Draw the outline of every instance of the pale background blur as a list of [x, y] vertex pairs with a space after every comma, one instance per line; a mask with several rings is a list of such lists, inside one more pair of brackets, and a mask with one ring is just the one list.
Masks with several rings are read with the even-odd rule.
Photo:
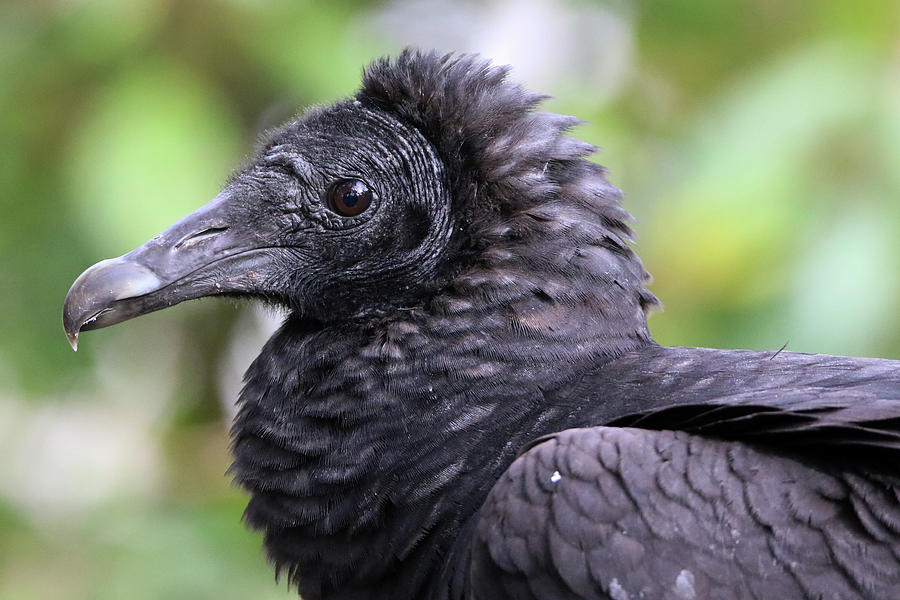
[[356, 89], [362, 64], [408, 45], [477, 52], [514, 65], [514, 77], [554, 97], [548, 107], [589, 121], [576, 134], [604, 149], [600, 156], [637, 219], [638, 250], [656, 279], [652, 287], [667, 307], [651, 319], [652, 332], [665, 344], [795, 350], [900, 358], [900, 5], [895, 1], [670, 0], [654, 2], [537, 0], [341, 2], [224, 0], [40, 0], [0, 6], [0, 552], [0, 599], [290, 598], [285, 584], [275, 585], [258, 539], [239, 524], [245, 497], [228, 483], [227, 421], [243, 372], [279, 316], [217, 300], [195, 302], [84, 336], [78, 354], [71, 353], [60, 326], [60, 310], [68, 285], [90, 263], [128, 251], [215, 195], [231, 170], [248, 154], [258, 133], [308, 105], [347, 96]]

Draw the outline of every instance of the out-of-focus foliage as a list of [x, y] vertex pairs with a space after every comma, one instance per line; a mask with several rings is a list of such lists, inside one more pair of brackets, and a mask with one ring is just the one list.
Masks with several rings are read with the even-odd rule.
[[651, 317], [652, 332], [665, 344], [767, 348], [900, 358], [900, 5], [895, 1], [672, 0], [664, 2], [544, 0], [342, 2], [221, 0], [50, 0], [0, 5], [0, 516], [0, 598], [284, 598], [290, 593], [274, 583], [255, 536], [238, 525], [244, 498], [227, 483], [227, 419], [242, 371], [276, 319], [217, 301], [194, 303], [86, 335], [77, 354], [70, 353], [58, 317], [65, 292], [76, 275], [98, 259], [126, 252], [214, 195], [229, 173], [251, 150], [257, 134], [304, 107], [353, 93], [363, 63], [408, 44], [477, 52], [515, 65], [514, 75], [537, 90], [555, 94], [550, 109], [576, 114], [587, 122], [576, 134], [604, 148], [601, 157], [637, 218], [638, 246], [667, 310]]

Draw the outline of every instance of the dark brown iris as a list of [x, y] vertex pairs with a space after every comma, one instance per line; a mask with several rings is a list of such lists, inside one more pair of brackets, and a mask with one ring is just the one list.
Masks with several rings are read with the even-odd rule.
[[374, 195], [372, 191], [363, 181], [353, 179], [339, 181], [332, 185], [327, 194], [326, 205], [328, 209], [342, 216], [349, 217], [357, 216], [363, 212], [371, 205]]

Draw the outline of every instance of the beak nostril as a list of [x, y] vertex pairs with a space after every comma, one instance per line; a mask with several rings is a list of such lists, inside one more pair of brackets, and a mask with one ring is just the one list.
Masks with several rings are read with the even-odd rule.
[[201, 231], [187, 235], [175, 244], [174, 248], [178, 249], [186, 245], [194, 245], [201, 242], [206, 239], [213, 237], [228, 230], [228, 227], [212, 227]]

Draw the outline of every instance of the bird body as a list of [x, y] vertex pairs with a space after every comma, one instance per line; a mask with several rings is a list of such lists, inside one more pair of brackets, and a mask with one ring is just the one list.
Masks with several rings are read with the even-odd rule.
[[[288, 363], [273, 353], [251, 367], [235, 429], [236, 474], [253, 495], [246, 512], [248, 523], [265, 531], [269, 554], [295, 578], [305, 597], [518, 598], [615, 598], [613, 580], [632, 597], [661, 597], [674, 590], [681, 570], [692, 572], [697, 597], [817, 597], [823, 585], [836, 590], [824, 573], [847, 568], [868, 587], [847, 586], [835, 597], [892, 597], [897, 590], [896, 561], [900, 507], [892, 490], [900, 438], [894, 423], [900, 403], [900, 372], [895, 361], [781, 353], [645, 346], [598, 365], [573, 365], [572, 372], [554, 372], [554, 365], [516, 371], [517, 355], [495, 370], [477, 369], [448, 387], [445, 373], [424, 379], [421, 374], [434, 366], [463, 372], [443, 359], [458, 343], [452, 339], [423, 361], [408, 358], [419, 332], [407, 325], [387, 327], [395, 337], [363, 340], [346, 334], [297, 335], [303, 324], [288, 322], [269, 344], [305, 340], [308, 356], [285, 344], [286, 355], [308, 359], [288, 374], [275, 372]], [[610, 506], [610, 491], [597, 496], [596, 481], [603, 477], [624, 488], [634, 477], [647, 479], [644, 499], [634, 497], [628, 507]], [[887, 512], [873, 518], [884, 537], [846, 529], [845, 512], [875, 515], [852, 494]], [[571, 483], [586, 488], [571, 493], [590, 496], [587, 509], [574, 500], [557, 508], [582, 525], [557, 525], [560, 515], [549, 513]], [[606, 456], [597, 443], [621, 452], [623, 431], [635, 466], [583, 464]], [[563, 577], [566, 565], [590, 564], [590, 552], [603, 557], [578, 585]], [[787, 521], [777, 533], [780, 546], [769, 547], [772, 513]], [[358, 370], [370, 355], [378, 355], [383, 377]], [[608, 538], [588, 526], [600, 519], [590, 509], [609, 519]], [[525, 558], [507, 556], [532, 535]], [[552, 553], [554, 535], [570, 552]], [[821, 521], [808, 521], [804, 511], [821, 510]], [[346, 347], [359, 349], [345, 370]], [[696, 511], [689, 501], [703, 499], [705, 512]], [[710, 552], [698, 558], [688, 541]], [[830, 555], [847, 551], [844, 567]], [[657, 472], [638, 471], [653, 459]], [[812, 496], [822, 504], [792, 504]], [[620, 555], [623, 543], [639, 557]], [[284, 401], [303, 395], [302, 407]], [[872, 579], [872, 574], [886, 571], [894, 577]], [[634, 574], [637, 562], [646, 566], [646, 572]], [[732, 506], [733, 516], [717, 513]]]
[[542, 98], [506, 81], [506, 70], [476, 59], [405, 51], [399, 58], [372, 64], [356, 97], [288, 123], [261, 143], [256, 161], [234, 177], [219, 197], [133, 252], [90, 268], [72, 286], [63, 313], [69, 337], [206, 294], [237, 294], [282, 304], [292, 312], [248, 370], [232, 432], [235, 478], [252, 495], [244, 518], [263, 532], [269, 556], [308, 600], [335, 598], [448, 599], [505, 598], [900, 598], [900, 510], [896, 463], [900, 442], [900, 363], [886, 360], [658, 346], [647, 329], [646, 312], [658, 302], [644, 286], [648, 276], [629, 244], [628, 214], [601, 167], [585, 160], [594, 148], [565, 135], [576, 119], [534, 111]]

